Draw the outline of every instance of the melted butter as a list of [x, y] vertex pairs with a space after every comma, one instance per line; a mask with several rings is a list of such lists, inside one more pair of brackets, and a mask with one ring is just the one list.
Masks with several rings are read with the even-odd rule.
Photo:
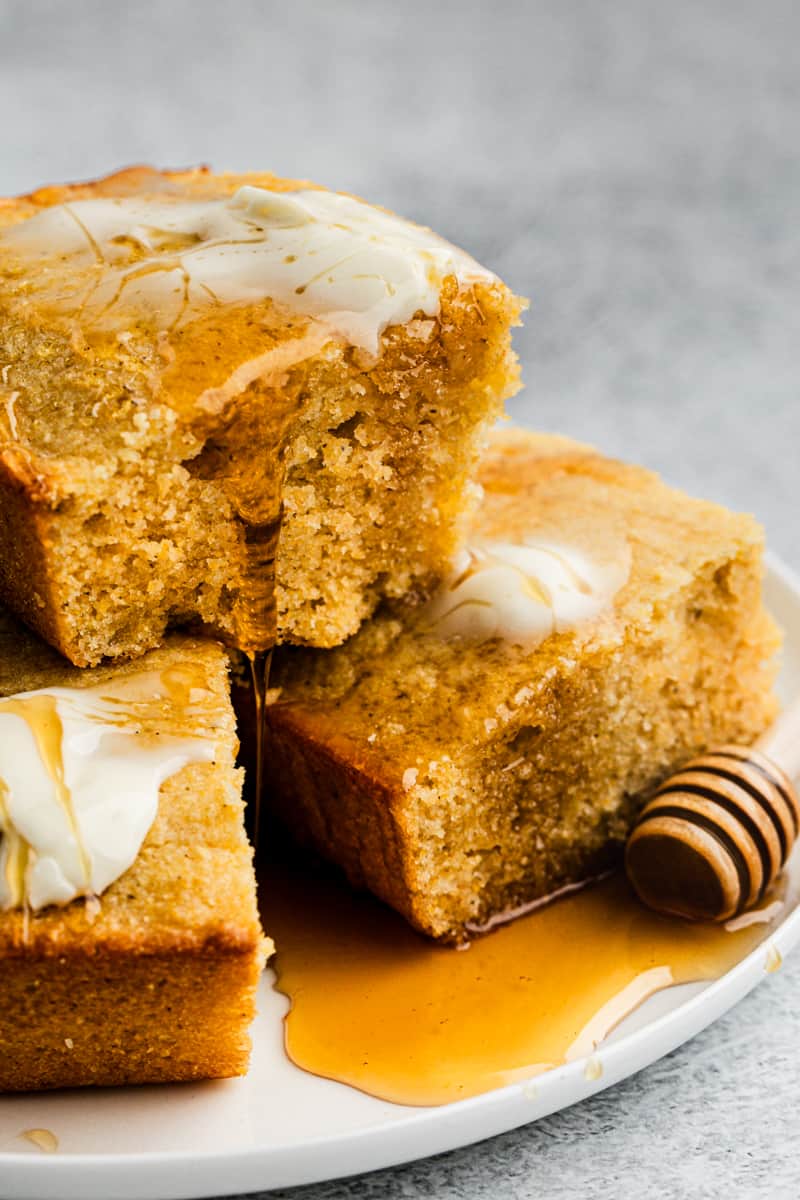
[[443, 638], [460, 637], [472, 640], [500, 638], [534, 645], [555, 633], [571, 630], [600, 616], [611, 604], [614, 597], [628, 580], [631, 561], [630, 547], [625, 543], [613, 561], [599, 561], [575, 547], [530, 538], [518, 544], [500, 541], [475, 543], [460, 554], [451, 573], [421, 614], [421, 623]]
[[80, 318], [83, 328], [116, 329], [127, 318], [143, 313], [165, 330], [172, 330], [209, 307], [258, 303], [268, 298], [323, 323], [353, 345], [376, 354], [381, 333], [389, 324], [404, 324], [420, 311], [431, 317], [438, 315], [442, 282], [451, 275], [464, 285], [497, 278], [466, 254], [428, 230], [349, 196], [316, 189], [281, 193], [244, 185], [233, 196], [204, 201], [159, 197], [94, 198], [57, 205], [1, 232], [0, 248], [22, 265], [50, 261], [51, 269], [32, 277], [33, 294], [57, 310]]
[[[202, 672], [187, 665], [156, 672], [139, 672], [88, 688], [52, 688], [0, 698], [0, 908], [36, 908], [99, 895], [132, 864], [156, 815], [161, 783], [191, 762], [211, 761], [215, 753], [214, 731], [205, 727], [198, 704], [209, 695]], [[197, 726], [190, 736], [184, 730]]]
[[[771, 933], [769, 920], [733, 931], [659, 916], [639, 905], [622, 876], [612, 876], [563, 897], [477, 939], [463, 952], [437, 945], [416, 934], [399, 916], [365, 895], [356, 895], [339, 882], [307, 868], [271, 865], [261, 886], [263, 919], [276, 941], [277, 988], [292, 1001], [284, 1029], [288, 1055], [299, 1067], [394, 1102], [413, 1105], [440, 1105], [525, 1079], [565, 1062], [591, 1055], [617, 1023], [653, 992], [676, 983], [718, 978]], [[764, 902], [785, 910], [797, 900], [784, 879]], [[587, 1078], [597, 1078], [594, 1058], [589, 1057]]]

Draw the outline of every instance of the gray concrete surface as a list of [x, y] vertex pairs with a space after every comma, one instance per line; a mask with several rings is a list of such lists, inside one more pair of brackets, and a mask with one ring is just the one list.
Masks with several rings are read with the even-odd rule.
[[[47, 181], [89, 176], [132, 161], [266, 168], [352, 189], [426, 222], [463, 244], [533, 300], [519, 345], [528, 388], [511, 406], [515, 419], [577, 436], [654, 467], [682, 486], [760, 515], [773, 546], [799, 568], [798, 500], [800, 300], [800, 8], [789, 0], [661, 0], [534, 0], [405, 0], [166, 2], [0, 0], [0, 192], [17, 192]], [[795, 962], [694, 1043], [619, 1088], [530, 1128], [415, 1166], [290, 1193], [294, 1200], [376, 1200], [380, 1197], [548, 1197], [790, 1197], [800, 1193], [797, 1047], [800, 1043], [800, 962]]]

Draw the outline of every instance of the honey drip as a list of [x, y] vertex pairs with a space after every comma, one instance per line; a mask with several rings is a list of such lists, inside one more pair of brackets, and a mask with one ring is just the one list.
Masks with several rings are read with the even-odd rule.
[[222, 417], [192, 470], [200, 476], [212, 478], [223, 490], [235, 511], [241, 530], [241, 559], [232, 599], [233, 634], [230, 640], [249, 659], [254, 727], [254, 778], [250, 791], [251, 831], [252, 841], [257, 848], [264, 772], [266, 729], [266, 694], [268, 690], [272, 652], [277, 639], [276, 558], [282, 525], [287, 443], [302, 404], [303, 372], [298, 372], [292, 380], [283, 375], [278, 379], [254, 379], [244, 392], [238, 393], [228, 415]]
[[275, 562], [282, 520], [282, 491], [285, 472], [284, 463], [285, 446], [294, 404], [277, 424], [264, 422], [254, 431], [264, 449], [258, 457], [258, 469], [236, 479], [233, 491], [237, 512], [243, 527], [244, 549], [244, 569], [234, 607], [235, 645], [247, 655], [250, 667], [255, 739], [255, 761], [254, 784], [251, 796], [252, 823], [251, 834], [254, 847], [258, 848], [264, 773], [266, 735], [266, 695], [269, 684], [272, 653], [277, 637], [277, 612], [275, 594]]
[[251, 803], [248, 807], [251, 814], [251, 840], [255, 851], [258, 850], [260, 835], [260, 819], [264, 782], [264, 777], [267, 723], [266, 716], [266, 700], [269, 683], [272, 654], [272, 649], [248, 655], [250, 668], [254, 739], [254, 783]]
[[[13, 697], [0, 700], [3, 711], [18, 717], [26, 723], [35, 741], [40, 758], [52, 782], [55, 796], [65, 813], [78, 850], [86, 893], [90, 893], [91, 865], [77, 821], [70, 791], [65, 781], [62, 751], [62, 725], [55, 699], [47, 694], [34, 694], [27, 696]], [[11, 839], [7, 879], [14, 906], [23, 906], [25, 899], [25, 876], [28, 860], [28, 846], [19, 835], [8, 835]], [[5, 784], [0, 779], [0, 814], [4, 819], [4, 826], [9, 825], [5, 794]]]
[[26, 1139], [44, 1153], [55, 1153], [59, 1147], [59, 1139], [51, 1130], [44, 1128], [33, 1128], [22, 1131], [19, 1136]]
[[11, 826], [8, 805], [8, 790], [4, 781], [0, 778], [0, 825], [4, 831], [1, 836], [10, 839], [5, 871], [8, 889], [14, 907], [23, 907], [27, 918], [27, 906], [25, 894], [25, 883], [29, 857], [29, 845], [19, 834], [7, 832]]
[[432, 943], [414, 932], [399, 916], [365, 895], [355, 894], [336, 879], [308, 868], [277, 864], [269, 867], [262, 888], [263, 921], [279, 948], [273, 961], [278, 989], [292, 1001], [285, 1028], [287, 1054], [298, 1067], [393, 1102], [411, 1105], [440, 1105], [522, 1080], [565, 1062], [589, 1056], [619, 1021], [651, 994], [671, 984], [716, 979], [770, 935], [779, 900], [781, 913], [797, 901], [783, 879], [764, 901], [764, 919], [734, 930], [658, 916], [639, 904], [622, 876], [614, 875], [567, 895], [478, 939], [462, 952]]

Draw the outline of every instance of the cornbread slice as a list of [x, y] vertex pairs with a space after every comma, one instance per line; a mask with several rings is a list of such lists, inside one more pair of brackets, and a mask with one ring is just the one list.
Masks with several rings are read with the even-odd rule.
[[[762, 534], [753, 520], [671, 490], [645, 469], [622, 464], [566, 440], [514, 431], [495, 437], [480, 476], [486, 496], [471, 531], [471, 545], [511, 558], [526, 540], [561, 549], [554, 554], [567, 581], [577, 560], [626, 568], [606, 609], [590, 620], [567, 621], [541, 638], [454, 635], [443, 614], [448, 588], [428, 605], [387, 605], [347, 644], [329, 652], [282, 648], [274, 662], [268, 803], [297, 838], [342, 866], [355, 885], [368, 887], [426, 934], [453, 942], [611, 864], [642, 801], [666, 775], [713, 742], [749, 741], [761, 733], [777, 709], [772, 689], [778, 634], [761, 604]], [[522, 584], [534, 601], [533, 615], [546, 613], [540, 582]], [[451, 606], [462, 614], [467, 574], [447, 586], [460, 592]], [[480, 623], [496, 619], [491, 604], [470, 601]], [[576, 575], [570, 603], [581, 606], [588, 599]], [[509, 619], [521, 620], [529, 610], [511, 606]]]
[[[245, 1072], [251, 1047], [247, 1029], [254, 1015], [256, 986], [267, 948], [257, 916], [252, 855], [243, 827], [240, 772], [234, 765], [237, 742], [229, 695], [225, 653], [213, 642], [176, 636], [137, 663], [77, 672], [0, 610], [0, 697], [50, 687], [82, 688], [99, 683], [113, 683], [140, 670], [201, 672], [208, 692], [201, 709], [203, 724], [214, 731], [217, 753], [215, 762], [192, 763], [161, 785], [158, 814], [132, 866], [92, 904], [78, 899], [63, 907], [0, 911], [0, 1090], [15, 1091], [63, 1087], [159, 1082], [237, 1075]], [[165, 700], [164, 723], [174, 732], [192, 734], [186, 716]]]
[[488, 425], [517, 386], [518, 372], [509, 337], [522, 305], [494, 275], [430, 232], [347, 196], [265, 174], [215, 175], [204, 169], [170, 173], [136, 167], [93, 183], [42, 189], [27, 197], [0, 201], [0, 599], [77, 665], [95, 664], [106, 656], [135, 656], [159, 643], [167, 627], [194, 621], [242, 649], [263, 650], [275, 640], [330, 647], [354, 633], [382, 596], [402, 596], [440, 572], [454, 549], [471, 496], [469, 480]]

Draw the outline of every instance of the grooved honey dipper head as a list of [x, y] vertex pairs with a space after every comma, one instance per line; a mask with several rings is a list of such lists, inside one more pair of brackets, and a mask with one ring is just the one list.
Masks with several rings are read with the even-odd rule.
[[791, 782], [781, 769], [758, 750], [726, 746], [690, 762], [660, 787], [642, 812], [628, 839], [625, 859], [628, 878], [642, 902], [658, 911], [695, 919], [724, 921], [757, 904], [783, 867], [800, 829], [800, 802]]

